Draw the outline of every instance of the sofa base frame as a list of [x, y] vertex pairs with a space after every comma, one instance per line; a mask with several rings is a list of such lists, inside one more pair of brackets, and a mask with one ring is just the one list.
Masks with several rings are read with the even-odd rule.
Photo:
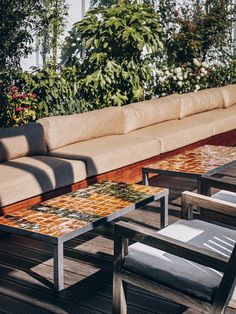
[[158, 155], [147, 159], [124, 167], [102, 174], [92, 177], [65, 187], [54, 190], [19, 202], [3, 207], [0, 210], [1, 215], [9, 213], [17, 209], [19, 209], [32, 206], [46, 200], [78, 189], [87, 187], [87, 186], [97, 182], [108, 181], [114, 181], [130, 183], [136, 183], [142, 181], [142, 167], [146, 166], [149, 164], [183, 152], [189, 149], [197, 148], [197, 147], [208, 144], [213, 145], [226, 145], [224, 146], [236, 145], [236, 129], [217, 135], [211, 137], [194, 143], [174, 150], [169, 152]]

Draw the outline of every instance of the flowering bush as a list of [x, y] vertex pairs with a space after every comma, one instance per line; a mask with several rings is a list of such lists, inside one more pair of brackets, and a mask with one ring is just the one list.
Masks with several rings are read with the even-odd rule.
[[19, 88], [14, 85], [6, 89], [5, 96], [7, 104], [6, 108], [7, 114], [8, 115], [10, 119], [9, 124], [12, 125], [16, 125], [16, 126], [28, 123], [28, 122], [35, 121], [37, 117], [37, 95], [34, 93], [28, 93], [20, 92]]
[[216, 87], [224, 85], [230, 83], [235, 83], [232, 81], [233, 77], [233, 65], [229, 64], [228, 66], [222, 65], [211, 64], [211, 65], [206, 62], [201, 62], [195, 58], [192, 63], [187, 63], [177, 67], [173, 66], [172, 67], [164, 65], [160, 66], [155, 72], [156, 81], [156, 85], [154, 89], [154, 94], [161, 96], [169, 95], [175, 93], [181, 93], [194, 92], [205, 88]]

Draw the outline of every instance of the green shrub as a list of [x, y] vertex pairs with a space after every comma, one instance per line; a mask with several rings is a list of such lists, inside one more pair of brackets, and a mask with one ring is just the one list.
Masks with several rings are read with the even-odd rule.
[[21, 83], [25, 89], [29, 91], [37, 94], [38, 98], [38, 103], [39, 117], [47, 115], [60, 115], [71, 114], [76, 112], [80, 112], [88, 110], [84, 104], [82, 100], [80, 101], [78, 92], [78, 88], [79, 82], [78, 83], [77, 71], [75, 67], [64, 67], [56, 69], [53, 67], [48, 67], [43, 69], [37, 69], [32, 73], [28, 72], [24, 72], [21, 77]]
[[229, 84], [236, 83], [235, 60], [232, 60], [226, 64], [210, 64], [206, 62], [202, 62], [194, 58], [193, 62], [187, 63], [178, 67], [174, 66], [171, 67], [166, 64], [162, 64], [156, 72], [156, 78], [154, 90], [154, 94], [161, 96], [170, 95], [174, 93], [185, 93], [192, 92], [207, 88], [223, 86]]
[[121, 0], [119, 3], [108, 8], [101, 7], [90, 10], [83, 20], [75, 24], [64, 46], [62, 57], [66, 65], [74, 66], [79, 64], [81, 68], [79, 76], [79, 89], [81, 97], [95, 109], [110, 106], [118, 106], [143, 99], [145, 95], [145, 87], [152, 79], [152, 70], [151, 57], [153, 53], [160, 54], [163, 47], [161, 39], [163, 33], [163, 29], [159, 20], [159, 16], [150, 5], [142, 5], [136, 2], [130, 3]]

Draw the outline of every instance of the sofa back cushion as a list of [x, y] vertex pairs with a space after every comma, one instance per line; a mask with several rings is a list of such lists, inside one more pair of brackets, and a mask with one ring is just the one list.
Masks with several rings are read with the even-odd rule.
[[218, 108], [222, 108], [223, 104], [223, 98], [221, 92], [216, 89], [207, 89], [196, 92], [193, 92], [180, 95], [180, 113], [179, 118], [181, 119], [186, 117], [192, 115], [202, 112], [212, 110]]
[[122, 108], [125, 116], [125, 120], [124, 133], [130, 132], [134, 130], [158, 123], [170, 120], [178, 119], [179, 115], [180, 105], [179, 95], [172, 95], [164, 97], [130, 104], [123, 107]]
[[44, 131], [41, 125], [37, 123], [28, 123], [27, 125], [16, 127], [5, 128], [0, 130], [0, 161], [5, 161], [31, 155], [43, 155], [47, 153], [46, 144], [44, 138]]
[[236, 84], [230, 84], [232, 85], [227, 85], [221, 88], [222, 94], [223, 94], [224, 102], [224, 107], [226, 108], [235, 104], [236, 104]]
[[223, 93], [221, 88], [208, 88], [210, 89], [205, 89], [201, 91], [204, 92], [208, 94], [211, 100], [211, 106], [210, 110], [213, 109], [220, 109], [224, 107], [224, 100]]
[[49, 151], [74, 143], [94, 138], [110, 135], [115, 135], [123, 133], [124, 125], [124, 116], [120, 108], [116, 107], [112, 107], [103, 109], [87, 112], [80, 114], [76, 114], [65, 116], [48, 117], [40, 120], [37, 122], [41, 123], [44, 129], [46, 142], [48, 147]]

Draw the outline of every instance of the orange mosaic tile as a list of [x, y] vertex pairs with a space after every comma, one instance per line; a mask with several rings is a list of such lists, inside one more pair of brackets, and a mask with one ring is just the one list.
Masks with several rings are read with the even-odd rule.
[[26, 230], [54, 237], [60, 237], [77, 229], [81, 228], [113, 213], [126, 208], [150, 197], [164, 190], [163, 188], [159, 188], [132, 184], [130, 185], [124, 183], [104, 182], [92, 185], [85, 189], [80, 189], [76, 191], [48, 200], [30, 208], [17, 210], [10, 214], [4, 216], [0, 216], [0, 225]]
[[207, 145], [191, 150], [187, 151], [165, 159], [149, 165], [144, 168], [148, 168], [165, 170], [184, 173], [197, 174], [201, 175], [206, 173], [216, 168], [224, 165], [236, 159], [236, 147], [220, 146]]

